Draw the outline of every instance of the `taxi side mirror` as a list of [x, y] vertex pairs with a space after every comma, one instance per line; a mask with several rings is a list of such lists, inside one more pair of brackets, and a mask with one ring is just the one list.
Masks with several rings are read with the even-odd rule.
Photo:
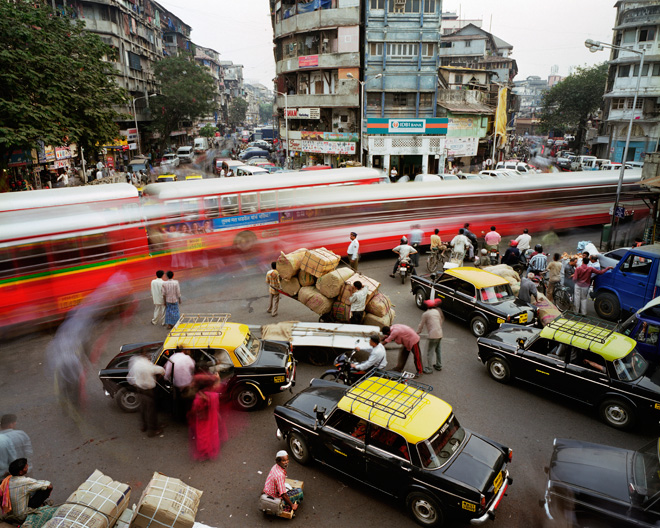
[[315, 421], [314, 430], [315, 428], [315, 431], [319, 424], [325, 420], [325, 416], [326, 408], [322, 407], [319, 408], [316, 404], [313, 409], [313, 410], [315, 414]]
[[517, 344], [520, 349], [524, 349], [524, 346], [526, 342], [526, 339], [522, 338], [518, 338], [516, 341]]

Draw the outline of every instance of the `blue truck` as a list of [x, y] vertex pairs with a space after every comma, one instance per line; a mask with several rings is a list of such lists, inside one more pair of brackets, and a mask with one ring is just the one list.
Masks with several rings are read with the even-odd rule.
[[612, 321], [617, 321], [626, 313], [635, 313], [660, 294], [660, 244], [630, 248], [619, 262], [614, 265], [614, 269], [596, 276], [591, 294], [596, 312], [601, 318]]

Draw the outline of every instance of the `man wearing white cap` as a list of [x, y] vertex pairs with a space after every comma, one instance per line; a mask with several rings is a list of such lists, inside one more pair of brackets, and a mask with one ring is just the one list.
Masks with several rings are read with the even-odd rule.
[[298, 488], [293, 488], [287, 491], [286, 484], [287, 469], [289, 461], [288, 453], [284, 450], [279, 450], [276, 455], [276, 464], [271, 468], [264, 487], [263, 493], [273, 498], [281, 498], [286, 504], [285, 510], [287, 509], [296, 511], [298, 507], [298, 503], [302, 501], [303, 497], [302, 489]]

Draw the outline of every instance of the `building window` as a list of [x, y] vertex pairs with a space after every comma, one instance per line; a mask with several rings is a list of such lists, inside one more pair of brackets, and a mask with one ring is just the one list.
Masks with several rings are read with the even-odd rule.
[[613, 98], [612, 101], [611, 109], [614, 110], [621, 110], [625, 108], [625, 98]]
[[372, 56], [382, 56], [383, 54], [383, 43], [381, 42], [373, 42], [369, 44], [369, 54]]
[[139, 55], [133, 53], [129, 51], [128, 56], [129, 68], [133, 70], [141, 71], [143, 69], [142, 68]]
[[635, 42], [636, 32], [636, 30], [628, 30], [624, 32], [623, 37], [623, 43], [626, 44], [631, 44]]
[[388, 12], [392, 13], [420, 13], [420, 0], [390, 0]]
[[373, 10], [384, 10], [384, 4], [385, 0], [371, 0], [370, 3], [370, 9]]
[[393, 43], [387, 45], [387, 56], [390, 58], [407, 58], [416, 57], [418, 54], [418, 43]]
[[436, 1], [434, 0], [423, 0], [424, 2], [424, 13], [435, 13], [436, 9]]
[[382, 96], [382, 92], [367, 92], [367, 105], [368, 109], [373, 111], [378, 110], [379, 112], [381, 108]]
[[[633, 98], [630, 98], [626, 99], [626, 109], [632, 109], [634, 100]], [[643, 98], [638, 98], [635, 107], [637, 109], [642, 109], [643, 105]]]
[[466, 40], [465, 43], [465, 47], [471, 47], [471, 42], [473, 41], [469, 40]]
[[630, 75], [630, 65], [621, 65], [618, 67], [618, 71], [617, 76], [620, 77], [629, 77]]
[[656, 30], [655, 26], [648, 26], [640, 28], [639, 34], [639, 42], [647, 42], [654, 41], [655, 39]]
[[[646, 63], [642, 69], [642, 76], [648, 76], [649, 65], [647, 64]], [[633, 77], [637, 77], [639, 74], [639, 64], [633, 66]]]
[[420, 107], [431, 107], [433, 103], [433, 93], [420, 93], [419, 100]]
[[455, 84], [462, 84], [463, 82], [463, 75], [461, 74], [455, 74], [454, 76], [454, 80]]
[[435, 43], [423, 43], [422, 46], [422, 56], [425, 57], [433, 57], [435, 54]]
[[440, 48], [443, 49], [452, 48], [453, 46], [453, 42], [447, 41], [444, 41], [440, 42]]
[[653, 66], [652, 73], [653, 76], [660, 76], [660, 63], [658, 63], [651, 65]]
[[410, 105], [409, 104], [409, 94], [407, 93], [394, 93], [392, 98], [392, 105], [401, 107]]

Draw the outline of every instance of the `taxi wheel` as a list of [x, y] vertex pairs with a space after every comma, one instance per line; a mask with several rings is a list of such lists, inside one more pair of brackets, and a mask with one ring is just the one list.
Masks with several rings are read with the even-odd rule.
[[506, 360], [498, 357], [494, 357], [488, 360], [487, 365], [488, 371], [491, 377], [495, 380], [502, 383], [506, 383], [510, 380], [511, 376], [510, 368]]
[[260, 395], [257, 389], [248, 385], [243, 385], [234, 390], [232, 398], [236, 407], [240, 410], [245, 411], [253, 411], [259, 408], [263, 404], [263, 400]]
[[444, 523], [444, 515], [436, 500], [425, 493], [421, 492], [414, 492], [409, 494], [406, 500], [407, 506], [411, 516], [419, 525], [427, 527], [441, 527]]
[[617, 321], [619, 318], [621, 310], [618, 298], [612, 293], [605, 292], [598, 295], [595, 300], [594, 307], [598, 315], [604, 319], [612, 321]]
[[487, 333], [488, 329], [488, 322], [484, 317], [480, 315], [475, 315], [477, 316], [473, 317], [470, 323], [470, 327], [471, 331], [475, 337], [483, 337]]
[[245, 231], [238, 234], [235, 239], [234, 244], [236, 248], [243, 252], [247, 252], [249, 250], [253, 247], [257, 240], [256, 236], [253, 232], [249, 231]]
[[635, 421], [635, 416], [633, 408], [627, 403], [621, 400], [615, 399], [604, 400], [599, 409], [601, 417], [605, 423], [617, 429], [623, 430], [632, 428]]
[[139, 395], [135, 392], [124, 387], [117, 392], [114, 397], [115, 401], [118, 406], [123, 412], [130, 413], [137, 412], [140, 406]]
[[416, 306], [420, 309], [424, 309], [424, 301], [426, 300], [426, 296], [424, 291], [420, 288], [415, 291], [415, 295], [414, 297]]
[[291, 455], [296, 461], [302, 465], [306, 465], [310, 460], [310, 454], [308, 446], [306, 441], [300, 434], [296, 433], [291, 433], [288, 439], [288, 443]]

